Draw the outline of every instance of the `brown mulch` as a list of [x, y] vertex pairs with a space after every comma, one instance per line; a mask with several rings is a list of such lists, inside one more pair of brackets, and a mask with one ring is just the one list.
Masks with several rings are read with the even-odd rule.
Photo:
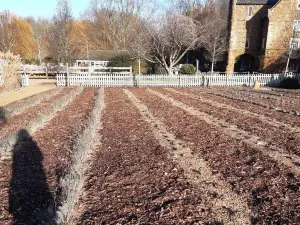
[[33, 107], [40, 103], [47, 98], [49, 98], [56, 95], [61, 91], [63, 90], [62, 88], [52, 89], [33, 95], [22, 99], [11, 103], [2, 107], [0, 107], [0, 125], [11, 116], [12, 113], [19, 113], [30, 107]]
[[19, 138], [13, 150], [13, 161], [3, 161], [0, 166], [1, 175], [0, 190], [0, 224], [54, 224], [56, 210], [60, 202], [60, 197], [59, 180], [68, 166], [70, 154], [74, 141], [84, 128], [86, 120], [94, 105], [95, 97], [97, 93], [97, 89], [90, 88], [86, 89], [61, 111], [48, 123], [31, 137], [26, 130], [19, 130]]
[[42, 101], [37, 105], [28, 108], [21, 112], [20, 114], [14, 115], [4, 120], [0, 127], [0, 140], [9, 135], [11, 135], [19, 130], [23, 128], [28, 124], [29, 124], [31, 120], [38, 117], [39, 114], [46, 113], [52, 106], [53, 102], [69, 94], [71, 90], [74, 90], [74, 88], [66, 88], [61, 91], [55, 95]]
[[168, 158], [168, 153], [166, 149], [162, 147], [154, 137], [150, 127], [142, 118], [138, 111], [124, 94], [121, 89], [105, 89], [105, 101], [106, 107], [102, 116], [103, 126], [101, 133], [102, 139], [102, 143], [94, 157], [88, 180], [85, 188], [86, 192], [82, 201], [85, 209], [78, 221], [78, 224], [198, 224], [204, 224], [204, 222], [210, 220], [210, 210], [209, 203], [205, 203], [205, 197], [200, 194], [185, 178], [181, 169], [177, 168], [175, 164]]
[[[218, 96], [211, 94], [201, 92], [201, 91], [205, 91], [207, 89], [200, 88], [196, 88], [194, 89], [185, 89], [186, 93], [190, 92], [195, 94], [196, 93], [204, 97], [214, 101], [229, 105], [233, 107], [246, 110], [269, 117], [281, 122], [289, 124], [292, 126], [300, 126], [300, 120], [299, 116], [297, 116], [285, 113], [280, 112], [275, 110], [262, 107], [257, 105], [251, 104], [238, 100], [228, 99], [225, 97]], [[184, 89], [179, 89], [182, 90]]]
[[[265, 141], [282, 149], [284, 153], [288, 154], [291, 152], [300, 156], [300, 142], [299, 133], [292, 132], [287, 129], [283, 127], [280, 129], [277, 127], [272, 126], [257, 118], [241, 113], [223, 108], [222, 109], [215, 107], [211, 106], [209, 103], [201, 102], [201, 100], [194, 99], [188, 96], [184, 96], [176, 93], [170, 93], [169, 91], [161, 89], [155, 89], [159, 92], [169, 96], [174, 99], [181, 101], [188, 105], [193, 107], [199, 111], [204, 112], [217, 118], [222, 119], [231, 124], [236, 125], [239, 129], [244, 130], [263, 139]], [[296, 116], [295, 117], [296, 120], [300, 120]]]
[[253, 149], [223, 133], [214, 127], [202, 121], [197, 118], [186, 114], [184, 110], [177, 108], [144, 90], [140, 89], [134, 91], [135, 95], [147, 105], [153, 114], [169, 127], [171, 133], [175, 133], [177, 138], [181, 139], [187, 142], [195, 154], [200, 154], [202, 158], [205, 158], [212, 169], [222, 174], [226, 181], [230, 183], [234, 192], [248, 195], [248, 204], [251, 209], [252, 224], [300, 224], [300, 182], [293, 173], [283, 166], [279, 166], [276, 162], [267, 157], [257, 150]]
[[226, 88], [222, 89], [212, 88], [212, 90], [218, 93], [224, 94], [235, 97], [242, 98], [246, 98], [251, 101], [256, 102], [263, 103], [267, 105], [279, 107], [287, 110], [300, 111], [300, 104], [299, 100], [294, 100], [296, 99], [290, 100], [289, 99], [289, 102], [287, 97], [281, 98], [283, 97], [269, 97], [267, 98], [263, 95], [259, 93], [249, 93], [241, 92], [235, 89], [229, 90], [231, 89]]

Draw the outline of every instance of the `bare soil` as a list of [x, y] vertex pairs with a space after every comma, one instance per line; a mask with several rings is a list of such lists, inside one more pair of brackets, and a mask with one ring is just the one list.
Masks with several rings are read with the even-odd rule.
[[193, 116], [188, 115], [185, 111], [178, 108], [167, 102], [163, 101], [158, 97], [148, 93], [135, 91], [134, 92], [139, 99], [146, 104], [154, 115], [162, 120], [169, 128], [171, 132], [176, 134], [176, 137], [186, 141], [196, 155], [200, 154], [208, 163], [211, 168], [217, 172], [221, 173], [226, 181], [230, 183], [234, 191], [239, 194], [246, 194], [248, 197], [248, 204], [251, 209], [251, 220], [253, 224], [297, 224], [300, 222], [299, 195], [299, 181], [289, 169], [283, 166], [278, 166], [277, 162], [270, 159], [260, 152], [221, 132], [216, 128]]
[[190, 184], [183, 174], [182, 169], [178, 168], [168, 157], [168, 152], [159, 143], [154, 137], [152, 131], [136, 109], [132, 107], [132, 104], [122, 91], [121, 89], [106, 89], [105, 94], [106, 107], [103, 115], [102, 144], [98, 151], [89, 174], [89, 178], [86, 187], [86, 194], [83, 201], [87, 206], [77, 224], [194, 224], [212, 221], [214, 220], [210, 216], [209, 202], [205, 202], [201, 194], [194, 186]]
[[[252, 225], [293, 225], [300, 224], [300, 116], [295, 112], [300, 111], [300, 92], [283, 90], [254, 90], [243, 88], [199, 88], [131, 88], [127, 89], [115, 88], [105, 88], [104, 102], [99, 89], [89, 88], [80, 89], [72, 98], [68, 98], [75, 89], [67, 88], [47, 98], [36, 96], [30, 97], [36, 102], [23, 108], [22, 104], [29, 99], [13, 103], [17, 109], [0, 126], [0, 141], [18, 132], [18, 139], [12, 150], [12, 157], [7, 157], [0, 161], [0, 224], [56, 224], [60, 221], [73, 221], [67, 224], [151, 224]], [[46, 116], [53, 105], [66, 98], [71, 99], [65, 104], [60, 105], [53, 115], [30, 134], [25, 128], [42, 115]], [[70, 218], [58, 218], [65, 193], [76, 191], [76, 199], [71, 199], [66, 208], [70, 207]], [[284, 111], [272, 106], [277, 105], [288, 110]], [[64, 185], [61, 179], [69, 176]], [[81, 181], [78, 187], [71, 182]]]
[[96, 89], [85, 89], [73, 102], [65, 107], [63, 111], [59, 112], [51, 121], [31, 137], [25, 130], [20, 129], [18, 141], [13, 150], [13, 157], [12, 161], [4, 161], [0, 166], [1, 175], [0, 192], [1, 211], [0, 218], [1, 224], [52, 224], [56, 217], [56, 209], [60, 203], [60, 193], [59, 180], [69, 165], [69, 159], [72, 149], [74, 141], [84, 128], [85, 122], [94, 104], [94, 98], [97, 92]]

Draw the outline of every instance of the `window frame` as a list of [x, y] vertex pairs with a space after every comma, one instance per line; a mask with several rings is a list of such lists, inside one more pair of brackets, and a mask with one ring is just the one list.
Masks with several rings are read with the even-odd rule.
[[266, 49], [266, 38], [264, 37], [262, 41], [262, 48], [263, 50]]
[[297, 5], [296, 9], [299, 10], [300, 10], [300, 0], [297, 1]]
[[[293, 23], [293, 31], [300, 32], [300, 20], [294, 20]], [[299, 29], [294, 29], [297, 27]]]
[[[291, 38], [290, 41], [290, 49], [298, 49], [300, 48], [300, 38]], [[297, 41], [297, 46], [298, 47], [294, 48], [292, 44], [294, 41]]]
[[245, 49], [249, 49], [250, 47], [250, 38], [246, 38]]
[[[253, 15], [253, 6], [248, 6], [247, 13], [248, 18], [251, 18]], [[250, 14], [251, 14], [251, 15], [250, 16]], [[299, 0], [299, 1], [300, 1], [300, 0]]]

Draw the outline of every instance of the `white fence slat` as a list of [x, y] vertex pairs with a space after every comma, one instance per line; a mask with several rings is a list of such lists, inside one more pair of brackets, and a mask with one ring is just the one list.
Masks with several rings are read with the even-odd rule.
[[[203, 86], [253, 86], [256, 79], [262, 86], [271, 85], [278, 85], [283, 78], [283, 74], [238, 74], [234, 73], [230, 74], [220, 73], [204, 73], [192, 75], [179, 75], [157, 74], [137, 75], [133, 75], [129, 73], [102, 73], [76, 72], [78, 73], [72, 72], [68, 76], [64, 73], [57, 74], [57, 86], [65, 86], [69, 83], [70, 86], [85, 86], [96, 87], [103, 86], [107, 87], [132, 86], [149, 87], [153, 86], [168, 87], [180, 87]], [[295, 76], [295, 74], [289, 76]]]

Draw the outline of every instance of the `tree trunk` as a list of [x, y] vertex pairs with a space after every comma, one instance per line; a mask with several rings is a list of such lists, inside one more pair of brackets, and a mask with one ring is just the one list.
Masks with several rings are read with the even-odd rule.
[[288, 71], [290, 60], [292, 52], [292, 49], [290, 49], [288, 56], [288, 58], [285, 71], [285, 77]]
[[215, 56], [216, 48], [216, 43], [214, 43], [213, 55], [212, 60], [211, 71], [211, 75], [213, 75], [214, 69]]
[[141, 75], [141, 61], [139, 57], [138, 61], [139, 71], [139, 75]]

